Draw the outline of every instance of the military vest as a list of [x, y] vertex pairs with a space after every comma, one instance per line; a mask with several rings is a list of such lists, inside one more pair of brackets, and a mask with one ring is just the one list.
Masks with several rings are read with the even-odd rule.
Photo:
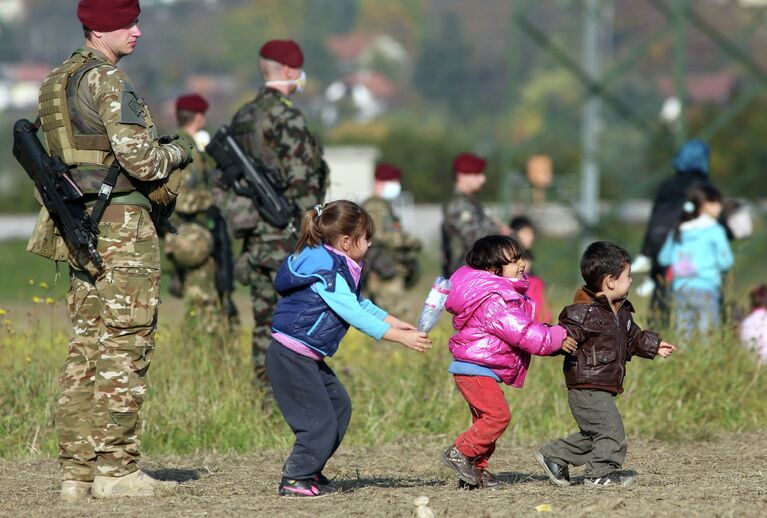
[[[59, 157], [72, 168], [70, 172], [73, 180], [84, 193], [98, 193], [108, 170], [115, 159], [106, 130], [93, 103], [89, 104], [82, 101], [78, 94], [80, 83], [88, 71], [103, 66], [115, 67], [90, 49], [79, 49], [66, 61], [51, 72], [42, 85], [39, 98], [39, 111], [43, 131], [50, 155]], [[113, 192], [135, 192], [135, 187], [127, 175], [120, 174]]]

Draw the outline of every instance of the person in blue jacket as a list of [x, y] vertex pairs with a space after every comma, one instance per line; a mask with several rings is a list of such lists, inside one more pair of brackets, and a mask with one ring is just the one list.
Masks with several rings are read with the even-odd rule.
[[695, 330], [702, 333], [719, 327], [719, 308], [722, 277], [733, 265], [733, 256], [724, 227], [717, 221], [722, 211], [722, 195], [712, 184], [702, 184], [693, 188], [683, 206], [683, 210], [675, 230], [669, 233], [658, 255], [658, 262], [662, 267], [670, 267], [671, 287], [676, 326], [688, 337]]
[[359, 284], [363, 258], [369, 246], [374, 230], [373, 220], [363, 208], [350, 201], [338, 200], [308, 211], [303, 216], [296, 252], [284, 260], [275, 276], [275, 288], [280, 295], [272, 319], [272, 340], [266, 351], [266, 369], [278, 406], [296, 438], [292, 452], [285, 462], [278, 492], [282, 496], [317, 497], [337, 492], [321, 471], [342, 441], [351, 417], [351, 401], [344, 387], [324, 360], [336, 352], [350, 325], [377, 340], [383, 339], [396, 342], [421, 353], [432, 346], [426, 333], [417, 331], [415, 326], [400, 320], [361, 296]]

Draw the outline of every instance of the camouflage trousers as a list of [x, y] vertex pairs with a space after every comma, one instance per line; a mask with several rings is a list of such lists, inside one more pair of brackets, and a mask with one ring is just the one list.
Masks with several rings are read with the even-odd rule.
[[209, 257], [204, 264], [197, 268], [184, 270], [183, 274], [184, 284], [184, 298], [186, 309], [186, 316], [185, 321], [189, 332], [194, 336], [204, 335], [207, 339], [216, 341], [219, 346], [224, 346], [231, 330], [228, 316], [222, 303], [216, 287], [215, 276], [216, 265], [213, 257]]
[[366, 296], [372, 300], [375, 304], [394, 316], [409, 322], [415, 317], [412, 306], [405, 296], [406, 294], [405, 281], [403, 276], [398, 275], [390, 279], [384, 280], [375, 272], [371, 271], [368, 275], [366, 289]]
[[257, 380], [261, 382], [266, 382], [265, 359], [266, 350], [272, 339], [271, 330], [271, 320], [278, 298], [274, 286], [276, 271], [261, 267], [255, 267], [250, 274], [250, 297], [252, 305], [253, 322], [252, 341], [252, 361]]
[[60, 387], [56, 417], [56, 427], [59, 440], [59, 456], [64, 480], [92, 481], [95, 476], [123, 476], [136, 471], [139, 457], [141, 423], [139, 413], [147, 390], [146, 375], [152, 358], [159, 300], [160, 268], [159, 246], [156, 231], [147, 211], [138, 206], [109, 206], [100, 225], [98, 249], [105, 263], [105, 273], [95, 280], [85, 272], [70, 269], [70, 287], [67, 298], [74, 333], [68, 344], [68, 355], [59, 381]]

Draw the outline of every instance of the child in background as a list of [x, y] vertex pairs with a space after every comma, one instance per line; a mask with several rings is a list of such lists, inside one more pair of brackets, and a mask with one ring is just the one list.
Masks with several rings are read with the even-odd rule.
[[457, 332], [449, 339], [449, 347], [454, 359], [449, 369], [459, 390], [469, 405], [473, 423], [442, 456], [443, 461], [455, 472], [461, 481], [475, 488], [497, 488], [501, 483], [487, 469], [489, 459], [495, 449], [496, 442], [504, 432], [510, 420], [510, 410], [503, 391], [500, 382], [522, 389], [532, 354], [544, 356], [562, 349], [572, 351], [575, 345], [573, 339], [568, 339], [564, 328], [535, 322], [532, 317], [533, 306], [525, 294], [528, 288], [522, 244], [516, 239], [508, 236], [492, 235], [479, 239], [466, 254], [467, 265], [460, 268], [451, 277], [451, 290], [446, 302], [446, 309], [454, 314], [453, 325]]
[[722, 195], [713, 185], [703, 184], [692, 189], [683, 207], [683, 212], [675, 231], [669, 234], [657, 258], [661, 266], [670, 267], [672, 297], [677, 327], [687, 335], [696, 329], [700, 334], [719, 327], [719, 322], [722, 276], [733, 265], [733, 257], [724, 228], [717, 222], [722, 210]]
[[526, 295], [535, 303], [534, 319], [539, 322], [546, 323], [550, 323], [552, 318], [551, 310], [546, 297], [546, 287], [544, 281], [536, 275], [532, 274], [533, 253], [527, 248], [522, 255], [526, 265], [525, 272], [529, 282], [529, 287]]
[[516, 216], [511, 220], [509, 225], [512, 231], [512, 235], [518, 239], [524, 248], [524, 249], [529, 250], [531, 249], [535, 239], [535, 229], [530, 219], [525, 216]]
[[740, 337], [743, 345], [754, 350], [759, 354], [761, 363], [767, 364], [767, 285], [762, 284], [750, 291], [751, 306], [752, 312], [740, 323]]
[[627, 361], [636, 356], [652, 359], [658, 354], [666, 358], [677, 348], [673, 345], [663, 341], [653, 331], [642, 331], [632, 318], [633, 308], [627, 297], [631, 283], [631, 256], [622, 248], [605, 240], [588, 245], [582, 257], [580, 266], [585, 285], [576, 292], [573, 304], [564, 308], [559, 317], [559, 322], [579, 346], [574, 353], [565, 357], [563, 370], [568, 391], [568, 402], [573, 416], [579, 427], [579, 431], [545, 445], [534, 456], [553, 484], [561, 486], [570, 486], [569, 465], [579, 466], [586, 464], [584, 485], [598, 487], [630, 484], [634, 479], [618, 473], [626, 457], [627, 445], [622, 419], [615, 402], [615, 395], [622, 393]]
[[324, 208], [318, 205], [304, 214], [296, 252], [285, 259], [276, 274], [275, 287], [282, 297], [277, 303], [272, 321], [272, 340], [266, 352], [266, 369], [278, 406], [296, 438], [294, 447], [283, 467], [283, 475], [278, 491], [281, 496], [317, 497], [336, 492], [321, 472], [342, 441], [351, 417], [351, 401], [345, 389], [323, 358], [334, 355], [350, 325], [378, 340], [383, 339], [398, 342], [411, 349], [422, 352], [432, 347], [426, 333], [418, 332], [414, 326], [398, 319], [359, 295], [359, 280], [362, 267], [361, 262], [369, 246], [374, 229], [372, 219], [366, 211], [356, 204], [345, 200], [338, 200], [327, 204]]

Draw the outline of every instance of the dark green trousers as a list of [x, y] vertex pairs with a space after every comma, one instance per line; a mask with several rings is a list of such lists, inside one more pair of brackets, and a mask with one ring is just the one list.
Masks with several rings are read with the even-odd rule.
[[609, 392], [593, 390], [568, 389], [568, 402], [573, 416], [579, 427], [579, 431], [545, 445], [540, 451], [543, 456], [559, 464], [580, 466], [585, 464], [585, 477], [601, 477], [621, 468], [626, 456], [627, 446], [622, 418], [615, 403], [615, 397]]

